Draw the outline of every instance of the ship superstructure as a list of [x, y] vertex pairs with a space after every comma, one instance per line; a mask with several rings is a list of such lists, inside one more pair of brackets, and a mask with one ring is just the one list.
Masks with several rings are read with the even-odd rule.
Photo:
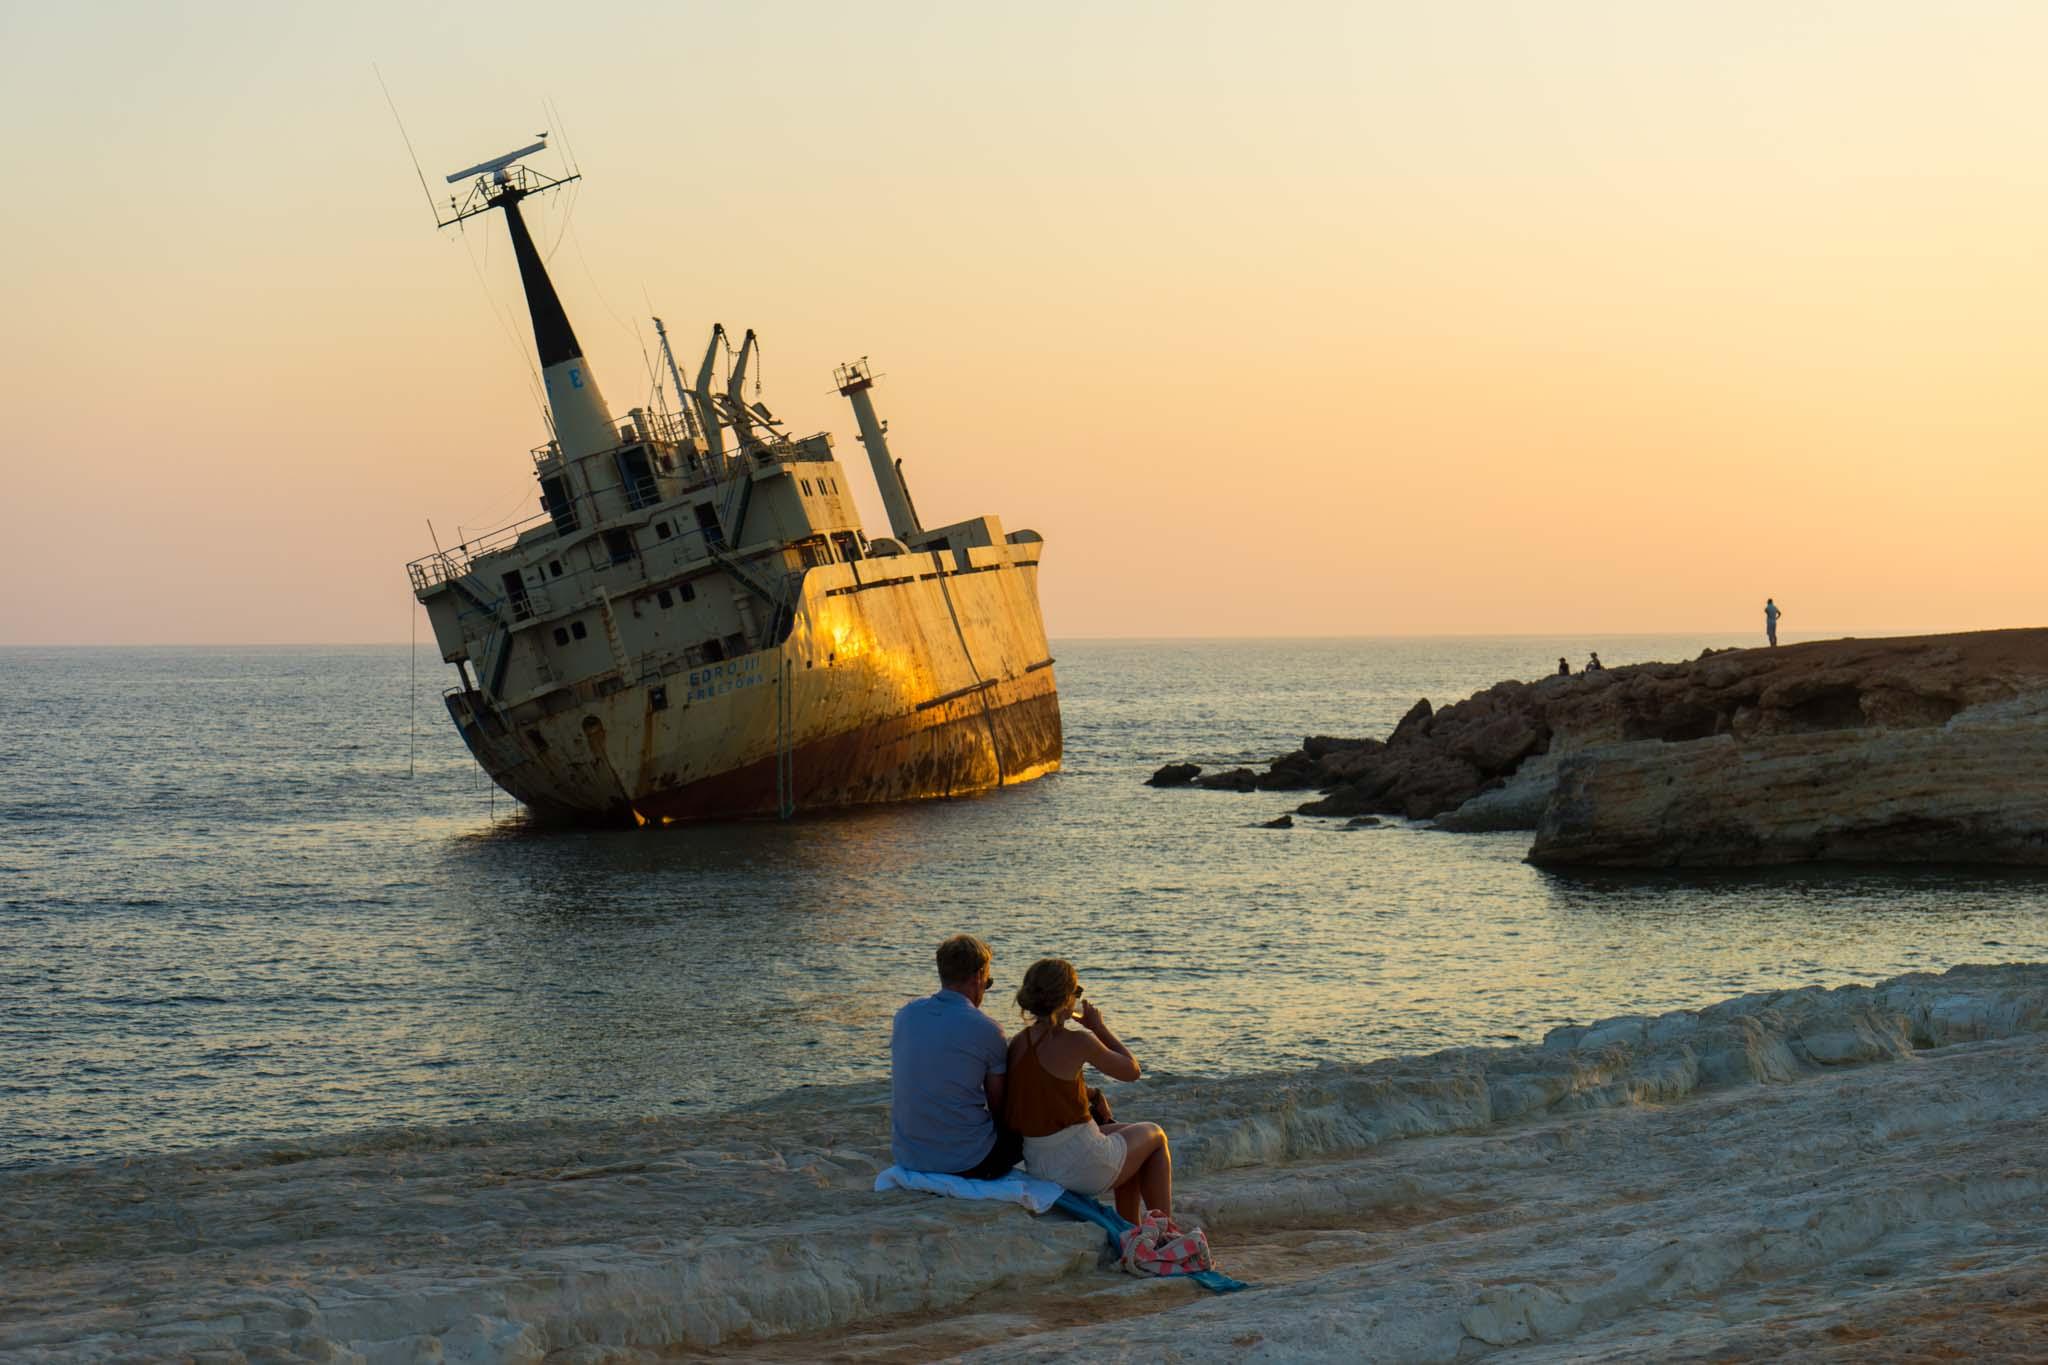
[[528, 520], [415, 561], [408, 569], [444, 657], [462, 678], [445, 701], [470, 750], [497, 783], [542, 818], [637, 823], [764, 814], [969, 792], [1028, 780], [1058, 767], [1063, 739], [1054, 675], [1036, 591], [1042, 537], [987, 516], [924, 529], [873, 403], [874, 375], [865, 359], [837, 370], [890, 521], [889, 536], [865, 535], [829, 432], [793, 438], [767, 407], [744, 393], [757, 339], [745, 332], [723, 387], [714, 382], [727, 336], [716, 326], [692, 383], [686, 383], [659, 318], [655, 323], [677, 404], [614, 415], [606, 404], [519, 207], [526, 198], [565, 183], [517, 163], [544, 141], [449, 177], [474, 183], [449, 223], [492, 211], [503, 213], [528, 304], [554, 436], [531, 454], [542, 510]]

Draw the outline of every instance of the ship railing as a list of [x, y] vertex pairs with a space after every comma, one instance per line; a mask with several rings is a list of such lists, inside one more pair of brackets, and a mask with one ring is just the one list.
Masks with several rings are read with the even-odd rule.
[[416, 592], [422, 592], [440, 583], [468, 575], [477, 559], [510, 548], [530, 532], [551, 524], [550, 514], [545, 511], [512, 524], [468, 539], [450, 549], [440, 549], [407, 565]]
[[[684, 423], [673, 414], [643, 410], [638, 424], [629, 419], [620, 421], [613, 432], [618, 441], [613, 450], [641, 444], [650, 444], [673, 447], [679, 457], [687, 459], [694, 450], [693, 442]], [[558, 441], [552, 440], [529, 450], [532, 461], [538, 470], [561, 461], [562, 451]]]
[[510, 612], [515, 621], [524, 621], [551, 614], [552, 608], [546, 589], [529, 587], [524, 593], [509, 599]]

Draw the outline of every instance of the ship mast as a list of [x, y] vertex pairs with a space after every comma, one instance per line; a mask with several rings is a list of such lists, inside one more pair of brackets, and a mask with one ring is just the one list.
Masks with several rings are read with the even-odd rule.
[[571, 461], [618, 446], [617, 430], [539, 252], [518, 208], [521, 201], [580, 179], [577, 173], [558, 179], [514, 163], [546, 148], [545, 133], [535, 143], [447, 176], [449, 185], [476, 178], [467, 198], [459, 203], [451, 197], [452, 216], [438, 225], [445, 228], [496, 208], [504, 213], [527, 302], [555, 436], [564, 457]]
[[871, 395], [876, 376], [865, 356], [860, 361], [838, 367], [835, 373], [839, 393], [849, 400], [880, 492], [894, 537], [908, 545], [924, 533], [902, 475], [901, 461], [891, 457], [886, 438], [887, 423], [877, 417]]

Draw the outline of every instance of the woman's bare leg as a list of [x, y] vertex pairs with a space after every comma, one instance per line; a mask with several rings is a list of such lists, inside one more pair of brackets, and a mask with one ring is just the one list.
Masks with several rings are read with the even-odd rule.
[[1173, 1185], [1171, 1153], [1167, 1138], [1162, 1129], [1159, 1142], [1138, 1173], [1139, 1192], [1145, 1204], [1170, 1218], [1172, 1213]]
[[[1149, 1181], [1146, 1174], [1155, 1157], [1165, 1158], [1166, 1134], [1157, 1124], [1141, 1123], [1118, 1124], [1104, 1130], [1120, 1133], [1126, 1144], [1125, 1160], [1115, 1180], [1115, 1201], [1119, 1214], [1134, 1223], [1140, 1221], [1146, 1204], [1170, 1210], [1171, 1188], [1170, 1163], [1162, 1187], [1155, 1173]], [[1163, 1188], [1166, 1204], [1154, 1202], [1152, 1192]]]
[[1142, 1221], [1144, 1209], [1138, 1181], [1133, 1179], [1113, 1187], [1113, 1201], [1117, 1212], [1127, 1223], [1136, 1224]]

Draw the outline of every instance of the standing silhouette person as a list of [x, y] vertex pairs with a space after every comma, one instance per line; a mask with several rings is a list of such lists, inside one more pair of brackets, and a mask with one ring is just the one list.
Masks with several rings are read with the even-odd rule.
[[1764, 611], [1768, 643], [1770, 647], [1777, 647], [1777, 624], [1782, 612], [1775, 604], [1773, 599], [1767, 598], [1766, 605]]

